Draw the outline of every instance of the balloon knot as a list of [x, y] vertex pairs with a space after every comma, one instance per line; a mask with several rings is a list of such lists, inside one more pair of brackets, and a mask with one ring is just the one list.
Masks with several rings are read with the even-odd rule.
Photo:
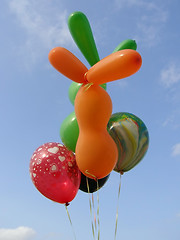
[[67, 202], [66, 204], [65, 202], [65, 205], [66, 207], [70, 205], [71, 204]]
[[84, 83], [89, 83], [87, 79], [87, 71], [84, 75]]
[[88, 178], [89, 177], [93, 179], [97, 182], [98, 178], [94, 175], [88, 172], [88, 170], [85, 171], [87, 177], [88, 174]]

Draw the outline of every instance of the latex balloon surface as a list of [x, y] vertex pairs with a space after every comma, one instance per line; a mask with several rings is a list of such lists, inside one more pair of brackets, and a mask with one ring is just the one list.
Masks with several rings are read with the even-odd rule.
[[137, 45], [135, 40], [128, 39], [123, 41], [114, 49], [113, 53], [124, 49], [129, 49], [136, 50], [137, 49]]
[[66, 49], [62, 47], [56, 47], [49, 52], [49, 60], [53, 67], [61, 73], [70, 79], [74, 81], [79, 83], [83, 83], [84, 81], [84, 75], [87, 71], [88, 70], [84, 64], [69, 51]]
[[92, 66], [100, 60], [99, 57], [95, 43], [90, 25], [88, 20], [86, 16], [81, 12], [74, 12], [69, 16], [68, 23], [69, 29], [74, 40], [77, 45], [91, 66]]
[[112, 103], [110, 98], [107, 92], [103, 88], [98, 85], [93, 84], [93, 85], [88, 84], [82, 86], [78, 92], [75, 101], [75, 111], [79, 127], [79, 135], [76, 147], [76, 160], [79, 168], [82, 173], [90, 178], [103, 178], [107, 176], [113, 169], [117, 161], [118, 153], [117, 148], [115, 143], [107, 131], [107, 124], [112, 112]]
[[[82, 84], [74, 82], [72, 82], [69, 88], [69, 93], [68, 91], [69, 98], [72, 104], [74, 105], [75, 98], [77, 94], [77, 93], [82, 85]], [[107, 86], [106, 83], [101, 85], [100, 86], [106, 90]]]
[[[81, 182], [80, 187], [79, 189], [84, 192], [88, 193], [89, 192], [92, 193], [103, 187], [109, 178], [110, 175], [107, 176], [101, 179], [98, 179], [98, 183], [97, 185], [97, 181], [93, 179], [87, 177], [83, 174], [81, 172]], [[87, 184], [87, 179], [88, 180], [88, 186]], [[88, 191], [88, 187], [89, 185], [89, 191]]]
[[73, 112], [67, 117], [66, 117], [61, 125], [60, 130], [60, 136], [63, 143], [68, 149], [74, 152], [75, 152], [75, 149], [77, 141], [79, 134], [79, 129], [76, 117], [75, 112]]
[[118, 172], [124, 172], [128, 171], [138, 164], [141, 161], [145, 154], [148, 148], [149, 142], [149, 136], [148, 131], [143, 121], [133, 114], [127, 113], [121, 112], [123, 113], [116, 113], [112, 115], [109, 121], [108, 126], [108, 130], [110, 134], [116, 143], [118, 150], [118, 160], [114, 170]]
[[130, 49], [127, 49], [116, 52], [115, 52], [106, 57], [97, 63], [89, 69], [85, 76], [86, 80], [91, 83], [101, 84], [120, 79], [128, 77], [135, 73], [140, 69], [142, 62], [142, 60], [140, 54], [134, 50]]
[[74, 105], [75, 98], [77, 94], [78, 91], [82, 85], [82, 84], [74, 82], [72, 82], [69, 88], [68, 94], [70, 102]]
[[75, 155], [64, 146], [58, 143], [46, 143], [39, 147], [33, 154], [30, 163], [30, 172], [31, 178], [36, 188], [46, 197], [56, 202], [61, 203], [67, 203], [73, 200], [77, 193], [80, 185], [81, 174], [76, 164]]

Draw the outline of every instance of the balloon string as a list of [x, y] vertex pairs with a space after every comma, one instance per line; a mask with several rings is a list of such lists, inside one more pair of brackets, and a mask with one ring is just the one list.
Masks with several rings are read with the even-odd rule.
[[97, 232], [97, 228], [96, 219], [95, 207], [94, 202], [94, 197], [92, 192], [92, 204], [94, 215], [94, 220], [95, 228], [95, 232]]
[[88, 188], [89, 202], [90, 208], [91, 222], [93, 236], [94, 240], [96, 240], [95, 235], [94, 225], [93, 221], [92, 210], [92, 206], [90, 193], [88, 179], [86, 176], [87, 190]]
[[119, 184], [118, 197], [117, 205], [116, 216], [115, 231], [114, 240], [116, 240], [117, 233], [118, 219], [118, 215], [119, 201], [120, 197], [121, 183], [121, 177], [123, 173], [120, 173], [120, 180]]
[[85, 90], [86, 91], [94, 84], [92, 83], [87, 83], [85, 87], [86, 87]]
[[100, 226], [99, 213], [99, 207], [100, 209], [99, 205], [100, 207], [99, 202], [99, 187], [98, 178], [97, 180], [97, 215], [98, 229], [98, 240], [100, 239]]
[[76, 240], [76, 236], [75, 233], [71, 219], [67, 206], [69, 205], [67, 204], [65, 204], [66, 212], [68, 216], [69, 221], [73, 232], [74, 238]]

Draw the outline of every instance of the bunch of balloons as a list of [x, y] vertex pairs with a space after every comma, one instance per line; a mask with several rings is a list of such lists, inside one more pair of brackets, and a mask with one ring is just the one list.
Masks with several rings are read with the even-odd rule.
[[[100, 60], [88, 19], [82, 12], [74, 12], [69, 16], [68, 23], [69, 29], [75, 42], [91, 66], [89, 70], [78, 58], [65, 48], [61, 47], [57, 47], [51, 50], [49, 54], [49, 60], [53, 67], [68, 78], [73, 81], [69, 88], [69, 98], [75, 109], [63, 122], [60, 129], [60, 136], [64, 145], [57, 143], [47, 143], [39, 147], [34, 153], [31, 159], [30, 166], [31, 177], [34, 184], [39, 191], [48, 198], [59, 203], [67, 203], [73, 200], [79, 188], [85, 192], [93, 192], [97, 190], [97, 180], [99, 188], [103, 186], [109, 177], [113, 169], [121, 174], [131, 169], [141, 161], [147, 151], [149, 142], [149, 137], [147, 129], [142, 120], [132, 114], [123, 112], [112, 114], [112, 102], [110, 97], [106, 90], [106, 83], [128, 77], [135, 73], [140, 69], [142, 62], [141, 56], [136, 50], [137, 46], [135, 41], [130, 39], [121, 42], [110, 55]], [[87, 190], [87, 178], [89, 186]]]

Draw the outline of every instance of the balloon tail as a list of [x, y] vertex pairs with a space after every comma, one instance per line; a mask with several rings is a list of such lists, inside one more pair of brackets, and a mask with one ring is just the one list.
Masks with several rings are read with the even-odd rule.
[[91, 219], [92, 221], [91, 220], [92, 232], [94, 240], [96, 240], [94, 226], [93, 217], [92, 208], [92, 204], [91, 199], [89, 186], [88, 179], [86, 176], [87, 189], [88, 189], [89, 200], [90, 210]]
[[67, 216], [68, 214], [68, 218], [73, 232], [74, 238], [76, 240], [76, 236], [75, 233], [71, 219], [67, 206], [70, 204], [68, 203], [66, 203], [65, 205]]
[[120, 172], [120, 180], [119, 184], [118, 197], [117, 205], [116, 216], [115, 231], [114, 240], [116, 240], [117, 232], [118, 221], [118, 217], [119, 203], [120, 196], [121, 186], [121, 179], [122, 175]]

